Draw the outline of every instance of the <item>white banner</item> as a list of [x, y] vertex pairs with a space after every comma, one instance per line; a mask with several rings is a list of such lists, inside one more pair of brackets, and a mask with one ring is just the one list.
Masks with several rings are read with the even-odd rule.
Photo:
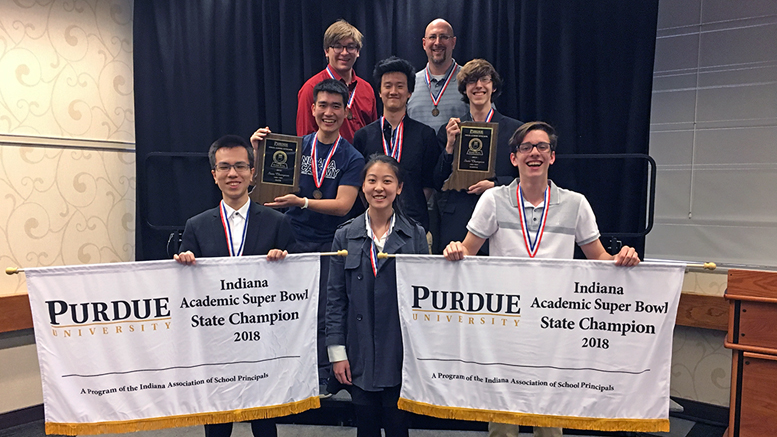
[[632, 268], [615, 267], [612, 262], [568, 260], [539, 260], [491, 257], [469, 257], [455, 263], [436, 256], [398, 256], [397, 261], [397, 281], [404, 353], [400, 409], [446, 418], [609, 431], [668, 431], [669, 386], [672, 336], [685, 265], [644, 263]]
[[284, 261], [268, 263], [264, 257], [202, 258], [193, 266], [183, 266], [172, 260], [163, 261], [26, 269], [26, 273], [42, 378], [47, 433], [74, 435], [123, 432], [274, 417], [319, 407], [316, 354], [316, 329], [319, 273], [319, 254], [289, 255]]

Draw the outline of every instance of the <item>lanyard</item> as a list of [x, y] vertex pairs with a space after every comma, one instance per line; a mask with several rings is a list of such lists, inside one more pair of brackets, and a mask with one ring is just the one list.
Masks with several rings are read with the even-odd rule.
[[250, 211], [250, 202], [246, 215], [243, 226], [244, 226], [242, 233], [242, 240], [239, 248], [235, 250], [231, 229], [231, 225], [228, 218], [225, 204], [223, 200], [221, 202], [220, 214], [226, 237], [229, 252], [229, 256], [241, 256], [244, 249], [249, 215], [248, 211]]

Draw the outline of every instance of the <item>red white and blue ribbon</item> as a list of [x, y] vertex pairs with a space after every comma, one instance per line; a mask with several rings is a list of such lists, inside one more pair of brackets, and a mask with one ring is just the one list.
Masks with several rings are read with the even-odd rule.
[[525, 212], [524, 201], [521, 188], [519, 183], [516, 193], [519, 207], [519, 211], [521, 222], [521, 227], [524, 239], [525, 246], [530, 258], [534, 258], [538, 251], [544, 231], [550, 204], [550, 189], [547, 187], [544, 194], [544, 206], [541, 218], [541, 223], [535, 234], [533, 243], [529, 234], [528, 223], [528, 217], [526, 217]]
[[[371, 265], [374, 275], [377, 276], [377, 272], [379, 265], [378, 255], [379, 251], [378, 250], [375, 242], [376, 238], [372, 230], [369, 217], [369, 213], [365, 213], [366, 221], [366, 226], [367, 234], [370, 239], [371, 243], [370, 248], [370, 257]], [[387, 237], [391, 232], [395, 224], [396, 214], [392, 214], [392, 215], [389, 227], [386, 233]], [[388, 241], [388, 238], [385, 239]]]
[[[352, 105], [354, 99], [356, 86], [359, 85], [357, 81], [350, 93], [347, 105], [347, 108], [350, 109]], [[326, 66], [326, 71], [330, 78], [333, 79], [337, 80], [331, 70], [329, 65]], [[348, 87], [350, 86], [346, 84], [347, 88]]]
[[[488, 123], [489, 121], [490, 123], [493, 116], [494, 112], [493, 106], [489, 111], [486, 117], [484, 122]], [[474, 117], [470, 112], [470, 119], [471, 117], [474, 122]]]
[[339, 144], [342, 137], [338, 135], [338, 138], [332, 146], [321, 171], [320, 169], [319, 171], [317, 157], [317, 133], [313, 139], [311, 155], [311, 171], [316, 188], [320, 188], [324, 179], [330, 162]]
[[233, 238], [232, 239], [231, 225], [229, 221], [225, 204], [222, 199], [221, 204], [220, 213], [222, 224], [224, 228], [229, 254], [229, 256], [241, 256], [243, 252], [247, 232], [248, 220], [250, 208], [250, 202], [243, 225], [242, 239], [239, 248], [235, 250]]
[[[384, 153], [400, 162], [401, 161], [403, 142], [403, 132], [404, 116], [402, 120], [392, 134], [390, 144], [385, 140], [385, 135], [381, 135]], [[385, 116], [381, 116], [381, 132], [383, 132], [385, 120]]]
[[442, 96], [446, 90], [451, 80], [454, 76], [454, 70], [457, 70], [458, 66], [454, 61], [448, 71], [444, 80], [444, 84], [437, 96], [435, 96], [431, 86], [431, 74], [428, 65], [425, 70], [425, 78], [426, 84], [429, 89], [431, 98], [434, 106], [437, 107]]

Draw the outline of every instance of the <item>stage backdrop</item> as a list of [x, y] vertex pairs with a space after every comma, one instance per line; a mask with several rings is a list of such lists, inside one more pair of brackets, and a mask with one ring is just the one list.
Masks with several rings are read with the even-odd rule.
[[[322, 41], [324, 30], [338, 18], [345, 18], [365, 34], [364, 45], [354, 68], [359, 76], [370, 79], [375, 61], [394, 55], [406, 58], [419, 69], [426, 65], [422, 39], [427, 23], [440, 16], [451, 22], [458, 40], [453, 56], [461, 64], [478, 56], [489, 60], [504, 78], [503, 93], [496, 103], [502, 113], [525, 121], [542, 119], [559, 128], [559, 153], [647, 153], [652, 80], [658, 1], [580, 0], [454, 0], [434, 3], [415, 0], [367, 0], [362, 2], [293, 0], [166, 1], [136, 0], [134, 14], [135, 93], [138, 202], [136, 237], [136, 259], [163, 259], [169, 231], [155, 230], [150, 225], [183, 226], [186, 218], [215, 204], [219, 197], [205, 164], [190, 164], [153, 156], [148, 170], [146, 160], [151, 152], [204, 152], [212, 141], [228, 132], [248, 137], [258, 127], [268, 125], [274, 132], [294, 134], [297, 91], [305, 80], [325, 67]], [[603, 232], [634, 232], [645, 226], [644, 168], [609, 162], [600, 166], [587, 163], [551, 175], [561, 186], [584, 192], [591, 202]], [[641, 249], [642, 241], [624, 241]]]

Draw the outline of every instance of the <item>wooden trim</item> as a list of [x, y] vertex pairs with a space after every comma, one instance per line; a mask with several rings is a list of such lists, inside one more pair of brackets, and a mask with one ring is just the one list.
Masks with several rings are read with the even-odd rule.
[[777, 304], [777, 298], [763, 297], [748, 296], [738, 295], [733, 295], [726, 293], [725, 298], [731, 301], [746, 301], [753, 302], [770, 303]]
[[744, 357], [747, 358], [753, 358], [772, 361], [777, 361], [777, 355], [769, 354], [762, 354], [750, 352], [743, 352]]
[[33, 327], [32, 318], [28, 295], [26, 294], [17, 294], [19, 295], [0, 296], [0, 333], [28, 329]]
[[777, 349], [767, 348], [754, 346], [750, 346], [732, 343], [724, 340], [724, 347], [735, 350], [746, 352], [756, 353], [763, 354], [777, 355]]
[[677, 314], [676, 325], [718, 330], [727, 332], [729, 319], [729, 308], [730, 304], [721, 296], [701, 295], [697, 294], [683, 293], [680, 297]]
[[753, 298], [760, 298], [771, 299], [766, 301], [777, 303], [777, 272], [745, 270], [741, 270], [731, 269], [728, 274], [726, 297], [730, 299], [750, 300]]

